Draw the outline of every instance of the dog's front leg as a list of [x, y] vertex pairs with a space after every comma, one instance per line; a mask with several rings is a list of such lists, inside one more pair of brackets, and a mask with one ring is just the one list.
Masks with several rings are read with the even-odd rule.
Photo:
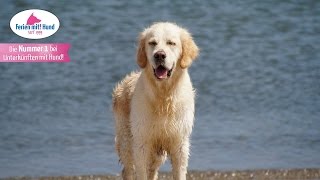
[[183, 143], [176, 146], [171, 153], [171, 161], [172, 165], [173, 179], [176, 180], [186, 180], [187, 168], [188, 164], [189, 152], [189, 138], [187, 138]]
[[133, 147], [134, 161], [136, 172], [136, 179], [139, 180], [147, 180], [147, 155], [149, 154], [148, 149], [145, 144], [137, 142], [134, 142], [135, 146]]

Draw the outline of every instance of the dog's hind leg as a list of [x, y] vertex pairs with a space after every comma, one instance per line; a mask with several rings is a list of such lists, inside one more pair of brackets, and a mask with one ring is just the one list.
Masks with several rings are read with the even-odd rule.
[[166, 158], [166, 152], [162, 151], [164, 152], [160, 152], [156, 153], [150, 155], [148, 170], [148, 180], [157, 180], [158, 178], [158, 171], [161, 165], [165, 162]]
[[134, 167], [132, 153], [131, 140], [127, 139], [132, 137], [128, 136], [130, 135], [126, 135], [123, 133], [120, 135], [123, 137], [118, 137], [117, 135], [116, 142], [116, 147], [120, 160], [120, 161], [123, 165], [122, 176], [124, 180], [134, 180]]
[[132, 143], [132, 136], [131, 132], [128, 118], [127, 118], [120, 113], [115, 113], [116, 134], [115, 143], [116, 152], [117, 152], [120, 159], [120, 161], [123, 165], [122, 176], [124, 180], [134, 180], [134, 166], [133, 162]]
[[131, 142], [123, 142], [123, 144], [119, 146], [121, 146], [119, 155], [121, 163], [123, 164], [123, 168], [122, 173], [123, 180], [134, 180], [134, 168], [132, 155]]

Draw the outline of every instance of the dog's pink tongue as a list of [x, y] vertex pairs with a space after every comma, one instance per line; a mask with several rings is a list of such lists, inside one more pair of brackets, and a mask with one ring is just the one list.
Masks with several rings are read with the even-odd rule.
[[161, 66], [159, 66], [155, 71], [156, 76], [160, 79], [163, 79], [167, 77], [168, 70], [165, 68]]

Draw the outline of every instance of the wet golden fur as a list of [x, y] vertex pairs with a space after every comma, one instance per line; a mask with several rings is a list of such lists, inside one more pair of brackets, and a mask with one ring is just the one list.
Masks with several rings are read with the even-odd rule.
[[[198, 48], [187, 30], [171, 23], [166, 22], [164, 23], [156, 23], [143, 31], [139, 37], [137, 55], [137, 64], [141, 67], [141, 72], [133, 72], [125, 77], [115, 88], [113, 94], [113, 110], [115, 119], [116, 133], [116, 139], [115, 146], [121, 162], [124, 166], [122, 174], [123, 179], [157, 179], [157, 171], [168, 155], [172, 163], [174, 179], [185, 179], [187, 170], [189, 151], [189, 138], [192, 130], [194, 115], [194, 90], [188, 72], [188, 68], [191, 64], [198, 54]], [[158, 80], [153, 73], [153, 53], [159, 49], [164, 50], [167, 55], [167, 62], [168, 66], [172, 67], [172, 75], [164, 80]], [[151, 37], [159, 42], [156, 47], [151, 47], [148, 43]], [[170, 46], [165, 42], [171, 38], [176, 43]]]

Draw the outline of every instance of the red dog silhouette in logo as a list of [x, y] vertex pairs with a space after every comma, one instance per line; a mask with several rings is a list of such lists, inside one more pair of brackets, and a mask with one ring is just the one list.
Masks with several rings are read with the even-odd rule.
[[36, 23], [40, 22], [41, 20], [34, 16], [33, 13], [32, 13], [28, 19], [27, 21], [27, 25], [34, 25]]

